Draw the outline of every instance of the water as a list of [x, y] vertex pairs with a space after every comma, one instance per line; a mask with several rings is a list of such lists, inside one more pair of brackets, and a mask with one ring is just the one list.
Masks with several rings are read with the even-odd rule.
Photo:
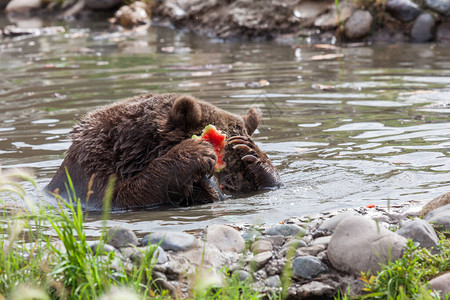
[[[333, 209], [371, 204], [401, 203], [413, 199], [430, 199], [449, 190], [450, 178], [450, 88], [450, 53], [447, 46], [425, 44], [340, 47], [315, 47], [307, 44], [247, 43], [224, 42], [166, 28], [156, 28], [124, 34], [109, 33], [105, 25], [93, 23], [79, 28], [68, 25], [66, 34], [36, 37], [0, 38], [0, 161], [3, 168], [26, 167], [33, 171], [41, 189], [46, 185], [62, 161], [63, 154], [70, 144], [67, 135], [74, 122], [93, 107], [147, 91], [187, 93], [205, 100], [234, 113], [243, 114], [252, 106], [259, 106], [264, 114], [263, 122], [254, 137], [258, 144], [265, 151], [279, 170], [286, 188], [201, 206], [116, 213], [111, 216], [110, 224], [128, 227], [142, 234], [161, 227], [176, 230], [194, 230], [215, 223], [247, 222], [272, 224], [291, 216], [311, 214]], [[101, 225], [98, 215], [90, 214], [86, 225], [93, 236]], [[32, 195], [39, 197], [40, 193], [27, 186]]]

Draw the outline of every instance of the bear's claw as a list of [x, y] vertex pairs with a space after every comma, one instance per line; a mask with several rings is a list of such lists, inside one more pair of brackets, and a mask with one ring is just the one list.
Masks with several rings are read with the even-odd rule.
[[247, 162], [253, 163], [259, 160], [258, 158], [253, 155], [249, 154], [244, 156], [240, 159]]

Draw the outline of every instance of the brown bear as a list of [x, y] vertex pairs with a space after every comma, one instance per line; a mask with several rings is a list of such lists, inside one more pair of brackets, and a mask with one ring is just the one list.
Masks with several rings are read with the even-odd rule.
[[[59, 193], [63, 197], [67, 197], [67, 183], [66, 168], [71, 178], [77, 195], [86, 197], [88, 201], [83, 200], [83, 206], [89, 210], [102, 210], [104, 194], [111, 176], [116, 176], [111, 205], [112, 209], [123, 209], [154, 206], [165, 204], [185, 205], [217, 201], [221, 196], [220, 190], [231, 193], [242, 193], [281, 186], [281, 182], [279, 174], [266, 155], [255, 144], [251, 138], [261, 119], [261, 113], [252, 107], [245, 116], [239, 116], [225, 111], [211, 104], [186, 95], [170, 94], [158, 95], [146, 94], [123, 100], [103, 107], [86, 114], [83, 119], [72, 128], [71, 137], [73, 142], [67, 151], [64, 161], [47, 187], [47, 191]], [[218, 130], [227, 135], [227, 145], [224, 152], [224, 161], [226, 166], [221, 172], [213, 172], [218, 158], [212, 145], [205, 141], [190, 138], [195, 134], [200, 134], [207, 124], [214, 124]]]

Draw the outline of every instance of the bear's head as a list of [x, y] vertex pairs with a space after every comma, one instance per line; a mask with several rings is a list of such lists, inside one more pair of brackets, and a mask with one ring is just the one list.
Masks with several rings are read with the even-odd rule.
[[248, 192], [279, 187], [282, 185], [280, 177], [277, 170], [272, 164], [268, 157], [254, 142], [251, 137], [260, 123], [261, 119], [261, 112], [253, 107], [243, 116], [232, 114], [206, 102], [195, 99], [188, 96], [181, 96], [174, 101], [171, 113], [171, 122], [178, 130], [182, 130], [186, 132], [185, 138], [190, 138], [193, 134], [197, 134], [201, 133], [204, 127], [209, 124], [214, 124], [218, 130], [227, 135], [227, 142], [223, 159], [226, 165], [224, 169], [214, 174], [217, 181], [221, 189], [226, 192], [235, 193], [248, 193]]

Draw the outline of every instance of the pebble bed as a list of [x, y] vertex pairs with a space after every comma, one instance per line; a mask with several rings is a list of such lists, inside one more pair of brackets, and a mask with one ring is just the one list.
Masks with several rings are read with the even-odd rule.
[[[433, 252], [437, 252], [438, 238], [435, 230], [450, 229], [450, 192], [431, 201], [424, 209], [433, 208], [421, 218], [422, 207], [414, 201], [397, 206], [386, 207], [378, 206], [370, 208], [364, 207], [323, 213], [316, 215], [288, 219], [275, 225], [267, 227], [243, 224], [237, 225], [212, 225], [194, 235], [189, 233], [172, 231], [161, 231], [153, 232], [139, 240], [131, 230], [118, 227], [110, 228], [107, 235], [105, 251], [115, 251], [124, 266], [138, 263], [144, 257], [141, 251], [149, 244], [159, 244], [154, 256], [158, 258], [153, 271], [153, 277], [158, 279], [158, 284], [175, 296], [183, 298], [188, 297], [191, 290], [190, 279], [194, 273], [205, 281], [205, 285], [220, 285], [224, 275], [222, 271], [225, 266], [232, 273], [236, 274], [240, 280], [248, 280], [254, 288], [264, 293], [269, 293], [282, 287], [281, 277], [288, 261], [292, 261], [292, 281], [288, 290], [288, 299], [306, 299], [311, 298], [332, 299], [339, 290], [345, 290], [350, 287], [351, 296], [360, 294], [364, 283], [357, 278], [361, 271], [373, 273], [381, 269], [379, 264], [400, 258], [408, 238]], [[450, 272], [430, 281], [430, 286], [446, 294], [450, 293]], [[94, 250], [99, 242], [94, 242], [92, 246]]]

